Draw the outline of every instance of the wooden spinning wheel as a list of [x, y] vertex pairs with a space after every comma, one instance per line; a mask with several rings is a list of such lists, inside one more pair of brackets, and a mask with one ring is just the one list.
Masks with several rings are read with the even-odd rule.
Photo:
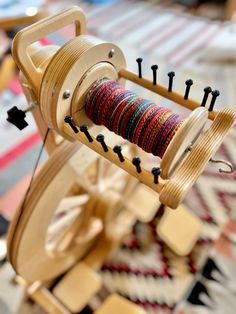
[[[12, 222], [9, 234], [9, 246], [8, 255], [11, 262], [21, 276], [31, 282], [37, 280], [49, 280], [64, 272], [87, 253], [98, 236], [102, 234], [118, 243], [122, 238], [118, 221], [120, 216], [129, 209], [129, 200], [138, 181], [129, 177], [125, 172], [94, 153], [88, 155], [88, 149], [80, 144], [74, 145], [66, 143], [60, 146], [53, 154], [35, 180], [24, 205], [20, 206], [17, 214]], [[124, 227], [121, 233], [125, 234], [130, 231], [132, 224], [127, 227], [126, 231]], [[136, 216], [130, 211], [130, 218], [132, 223], [136, 220]]]
[[[188, 99], [189, 87], [186, 88], [186, 93], [184, 97], [179, 94], [154, 83], [134, 74], [126, 68], [125, 58], [120, 48], [113, 44], [105, 42], [85, 34], [85, 18], [83, 12], [77, 8], [73, 8], [51, 17], [47, 18], [20, 32], [15, 37], [13, 47], [13, 56], [23, 74], [24, 87], [28, 100], [32, 99], [38, 104], [42, 115], [41, 121], [64, 138], [74, 141], [78, 140], [132, 175], [160, 194], [160, 202], [172, 208], [176, 208], [181, 202], [223, 140], [225, 136], [235, 121], [236, 114], [229, 108], [224, 109], [219, 112], [213, 111], [214, 101], [211, 102], [209, 112], [205, 107], [206, 100], [201, 106], [195, 101]], [[85, 98], [92, 85], [97, 80], [105, 78], [112, 80], [118, 80], [121, 85], [126, 78], [186, 107], [193, 110], [176, 133], [162, 158], [160, 180], [154, 179], [150, 171], [143, 168], [138, 173], [128, 158], [124, 158], [125, 162], [120, 162], [110, 148], [106, 153], [96, 141], [94, 136], [87, 136], [77, 131], [80, 126], [85, 124], [89, 127], [93, 125], [89, 117], [85, 114], [84, 109]], [[75, 24], [76, 37], [59, 48], [50, 48], [46, 54], [42, 51], [38, 51], [35, 55], [31, 55], [27, 48], [39, 38], [72, 22]], [[74, 122], [74, 131], [66, 124], [64, 118], [69, 115]], [[210, 128], [204, 129], [208, 118], [214, 120]]]
[[[129, 232], [137, 219], [146, 222], [151, 221], [157, 212], [159, 203], [156, 194], [160, 194], [160, 200], [163, 204], [172, 208], [177, 208], [223, 140], [236, 118], [236, 112], [226, 108], [219, 112], [213, 111], [214, 101], [211, 102], [211, 110], [205, 109], [206, 101], [200, 104], [188, 98], [189, 88], [183, 96], [162, 86], [138, 76], [127, 69], [124, 56], [119, 47], [85, 34], [85, 16], [79, 8], [72, 8], [54, 16], [49, 17], [18, 33], [14, 40], [13, 49], [13, 56], [21, 71], [21, 81], [28, 101], [36, 106], [35, 116], [37, 124], [42, 134], [50, 127], [50, 141], [46, 145], [50, 158], [34, 181], [25, 201], [18, 211], [9, 231], [8, 252], [9, 259], [18, 273], [29, 282], [50, 280], [67, 271], [64, 281], [54, 289], [54, 294], [73, 312], [79, 312], [97, 291], [88, 290], [79, 302], [67, 295], [66, 291], [74, 285], [74, 273], [78, 274], [80, 280], [87, 280], [88, 286], [101, 287], [94, 273], [103, 263], [107, 257], [120, 243], [124, 235]], [[180, 126], [170, 142], [161, 159], [154, 157], [154, 166], [150, 172], [149, 155], [145, 153], [137, 146], [128, 142], [124, 145], [119, 136], [101, 127], [94, 127], [92, 118], [86, 114], [85, 102], [93, 85], [105, 79], [123, 85], [126, 80], [130, 80], [193, 111]], [[188, 254], [197, 238], [200, 227], [198, 221], [183, 211], [178, 215], [168, 219], [169, 212], [165, 216], [159, 229], [162, 236], [174, 246], [180, 255]], [[60, 47], [52, 46], [32, 50], [29, 46], [41, 37], [72, 23], [75, 25], [76, 37]], [[174, 224], [183, 226], [175, 237], [176, 241], [172, 241]], [[188, 238], [182, 231], [185, 222], [189, 225]], [[207, 119], [214, 120], [206, 130]], [[57, 145], [58, 134], [64, 139]], [[100, 313], [113, 313], [114, 309]], [[135, 309], [132, 313], [144, 313]], [[94, 136], [101, 132], [103, 137]], [[95, 152], [88, 151], [86, 146], [90, 148]], [[64, 310], [57, 313], [69, 313]], [[125, 312], [120, 305], [120, 312]], [[99, 90], [98, 95], [104, 95]], [[83, 272], [88, 276], [83, 278]], [[66, 140], [73, 142], [69, 144]]]

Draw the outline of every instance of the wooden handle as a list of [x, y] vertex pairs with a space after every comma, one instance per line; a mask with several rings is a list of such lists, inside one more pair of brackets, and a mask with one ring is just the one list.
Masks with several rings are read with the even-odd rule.
[[29, 26], [18, 32], [14, 39], [12, 51], [13, 57], [17, 65], [30, 83], [33, 89], [36, 94], [38, 93], [39, 82], [41, 81], [41, 75], [40, 70], [36, 68], [29, 54], [27, 47], [41, 38], [62, 28], [72, 23], [75, 23], [76, 36], [83, 34], [85, 34], [86, 28], [86, 21], [85, 16], [82, 10], [77, 7], [73, 7], [58, 14], [43, 19], [36, 23]]

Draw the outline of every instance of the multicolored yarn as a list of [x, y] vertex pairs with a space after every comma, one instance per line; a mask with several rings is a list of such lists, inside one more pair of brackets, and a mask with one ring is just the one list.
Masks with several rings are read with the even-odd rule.
[[179, 115], [173, 113], [170, 109], [158, 106], [149, 100], [137, 97], [137, 95], [132, 92], [127, 90], [116, 81], [115, 81], [104, 78], [95, 82], [91, 87], [85, 99], [85, 110], [87, 114], [95, 124], [103, 125], [112, 131], [133, 143], [135, 143], [147, 152], [159, 157], [163, 156], [169, 144], [176, 132], [184, 121]]

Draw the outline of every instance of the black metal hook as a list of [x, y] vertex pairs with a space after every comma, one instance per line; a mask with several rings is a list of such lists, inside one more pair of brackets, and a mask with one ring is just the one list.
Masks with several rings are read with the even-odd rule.
[[157, 83], [157, 74], [158, 66], [156, 65], [152, 65], [151, 68], [153, 72], [153, 85], [156, 85]]
[[217, 90], [213, 90], [215, 91], [212, 91], [211, 95], [212, 94], [211, 104], [210, 102], [209, 109], [207, 110], [212, 111], [213, 111], [216, 100], [216, 99], [220, 94], [221, 93]]
[[142, 78], [142, 64], [141, 66], [143, 59], [141, 58], [137, 58], [136, 61], [138, 64], [138, 70], [139, 78]]
[[122, 154], [122, 147], [118, 145], [116, 145], [116, 147], [115, 145], [113, 149], [114, 153], [116, 153], [117, 154], [120, 161], [120, 162], [124, 162], [125, 160]]
[[157, 184], [158, 184], [159, 178], [160, 172], [161, 174], [161, 169], [158, 167], [153, 167], [152, 169], [152, 173], [154, 177], [154, 183]]
[[75, 124], [75, 123], [72, 117], [70, 116], [66, 116], [64, 119], [65, 122], [68, 123], [74, 132], [74, 133], [78, 133], [79, 131]]
[[173, 83], [173, 79], [175, 75], [175, 72], [173, 71], [169, 72], [168, 75], [169, 79], [168, 92], [172, 92]]
[[135, 166], [138, 173], [141, 173], [142, 172], [140, 164], [141, 164], [141, 159], [138, 157], [134, 157], [132, 160], [133, 165]]
[[96, 138], [96, 139], [101, 145], [104, 151], [104, 152], [108, 152], [109, 149], [108, 148], [105, 142], [105, 136], [102, 134], [98, 134]]
[[88, 130], [88, 126], [86, 125], [81, 125], [80, 127], [80, 131], [85, 134], [85, 135], [87, 138], [89, 142], [93, 142], [93, 139], [90, 134]]
[[208, 86], [204, 88], [204, 94], [203, 99], [201, 105], [203, 107], [205, 107], [209, 94], [213, 91], [212, 90], [210, 86]]
[[190, 89], [193, 84], [193, 83], [192, 79], [188, 79], [187, 81], [186, 79], [185, 85], [186, 83], [186, 88], [185, 92], [184, 99], [187, 100], [189, 95]]

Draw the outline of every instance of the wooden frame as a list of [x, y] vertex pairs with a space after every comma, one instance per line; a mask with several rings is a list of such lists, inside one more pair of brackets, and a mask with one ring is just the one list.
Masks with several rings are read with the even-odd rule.
[[[44, 120], [48, 126], [55, 130], [64, 137], [71, 140], [78, 140], [134, 176], [160, 194], [160, 202], [172, 208], [177, 208], [208, 162], [220, 145], [223, 139], [233, 124], [236, 118], [236, 113], [230, 109], [224, 109], [219, 112], [215, 111], [208, 112], [206, 108], [201, 108], [199, 103], [190, 99], [186, 99], [175, 91], [170, 92], [164, 87], [160, 85], [153, 85], [151, 81], [139, 77], [125, 67], [125, 59], [119, 48], [113, 44], [103, 42], [88, 35], [84, 35], [86, 27], [83, 12], [77, 8], [72, 8], [54, 16], [49, 17], [18, 33], [13, 43], [13, 56], [30, 87], [30, 93], [39, 104]], [[92, 125], [83, 111], [83, 100], [93, 81], [104, 76], [114, 79], [115, 75], [123, 83], [125, 79], [140, 85], [193, 111], [192, 116], [188, 123], [183, 124], [173, 139], [171, 147], [164, 156], [161, 162], [162, 174], [158, 184], [154, 184], [152, 173], [148, 170], [142, 169], [141, 174], [137, 172], [129, 159], [125, 158], [125, 162], [121, 163], [111, 149], [105, 154], [99, 143], [94, 140], [90, 143], [82, 133], [75, 134], [64, 121], [65, 116], [70, 113], [78, 125], [85, 123]], [[23, 53], [31, 43], [39, 38], [72, 22], [76, 25], [76, 38], [63, 45], [55, 54], [50, 56], [46, 67], [36, 67], [29, 53]], [[207, 113], [209, 119], [214, 121], [208, 130], [203, 134], [203, 128], [207, 118]], [[184, 146], [179, 144], [185, 140], [186, 134], [190, 135]], [[64, 97], [65, 90], [70, 92], [69, 97]], [[172, 148], [180, 145], [176, 150]], [[188, 150], [191, 145], [191, 151]]]
[[[134, 73], [127, 69], [123, 53], [116, 45], [99, 40], [85, 34], [86, 28], [84, 14], [79, 8], [72, 8], [54, 16], [45, 19], [23, 30], [17, 34], [13, 44], [13, 57], [21, 71], [21, 81], [29, 103], [36, 102], [38, 106], [35, 116], [42, 135], [48, 127], [52, 128], [48, 149], [50, 158], [34, 181], [23, 209], [21, 205], [9, 229], [8, 246], [8, 257], [15, 268], [28, 282], [41, 281], [29, 285], [28, 294], [51, 313], [71, 313], [81, 309], [100, 287], [100, 281], [94, 273], [99, 269], [109, 254], [118, 247], [124, 235], [130, 230], [137, 219], [147, 222], [153, 218], [158, 208], [154, 208], [155, 194], [149, 188], [160, 194], [160, 202], [172, 208], [177, 208], [188, 191], [197, 179], [235, 121], [236, 113], [230, 109], [209, 112], [194, 100], [186, 99], [175, 91], [169, 92], [164, 86], [156, 85], [144, 78], [140, 78]], [[162, 174], [158, 182], [154, 182], [153, 175], [145, 164], [139, 173], [131, 161], [131, 157], [124, 156], [122, 163], [112, 148], [117, 141], [117, 137], [107, 130], [95, 127], [85, 114], [83, 109], [84, 97], [94, 81], [105, 76], [119, 81], [122, 85], [126, 79], [138, 84], [191, 110], [191, 114], [174, 138], [169, 150], [161, 161]], [[117, 198], [117, 194], [111, 193], [110, 197], [105, 195], [103, 201], [98, 192], [91, 189], [91, 202], [83, 215], [79, 215], [61, 241], [64, 245], [61, 256], [50, 255], [45, 249], [45, 235], [54, 212], [58, 205], [61, 196], [53, 193], [60, 191], [65, 194], [69, 191], [73, 182], [80, 179], [83, 185], [86, 181], [83, 171], [94, 171], [93, 162], [99, 157], [92, 153], [86, 155], [85, 148], [81, 143], [94, 151], [131, 175], [126, 177], [127, 196], [138, 183], [132, 184], [133, 176], [148, 187], [139, 184], [139, 194], [150, 202], [146, 213], [142, 213], [142, 203], [134, 192], [134, 199], [129, 199], [124, 193]], [[33, 50], [28, 49], [30, 45], [41, 37], [53, 32], [70, 23], [75, 23], [76, 37], [61, 47], [52, 46]], [[134, 307], [114, 296], [112, 301], [104, 304], [95, 313], [103, 314], [119, 312], [127, 310], [129, 314], [145, 313], [139, 308]], [[81, 302], [67, 295], [68, 285], [74, 285], [73, 276], [74, 272], [82, 279], [81, 269], [87, 273], [88, 284], [85, 294], [81, 295]], [[46, 288], [44, 282], [52, 279], [71, 267], [73, 268], [66, 274], [66, 280], [50, 294]], [[108, 149], [106, 153], [95, 137], [99, 132], [105, 133]], [[194, 242], [197, 238], [197, 233], [201, 226], [192, 217], [188, 217], [189, 224], [193, 223], [196, 232], [192, 238]], [[74, 119], [76, 132], [63, 120], [67, 114]], [[90, 140], [78, 127], [85, 123], [89, 125]], [[79, 234], [79, 241], [75, 247], [64, 240], [70, 239]], [[186, 251], [178, 248], [180, 254], [187, 254], [194, 243], [187, 243]], [[127, 206], [126, 210], [119, 212], [122, 195]], [[55, 139], [55, 134], [60, 134], [64, 140], [58, 146]], [[213, 121], [210, 127], [205, 131], [203, 129], [208, 118]], [[96, 280], [96, 289], [87, 289], [93, 280]], [[166, 217], [168, 228], [172, 229], [174, 217], [169, 224]], [[38, 239], [37, 243], [31, 236], [36, 232]], [[115, 215], [109, 214], [110, 204], [114, 204], [111, 211]], [[80, 234], [81, 219], [84, 225]], [[37, 223], [43, 215], [41, 226]], [[181, 218], [187, 216], [182, 210]], [[161, 234], [166, 235], [164, 226]], [[43, 266], [39, 270], [37, 263]], [[68, 144], [66, 138], [73, 142]], [[50, 206], [46, 210], [48, 200]], [[70, 203], [75, 201], [70, 198]], [[99, 202], [94, 205], [98, 198]]]

